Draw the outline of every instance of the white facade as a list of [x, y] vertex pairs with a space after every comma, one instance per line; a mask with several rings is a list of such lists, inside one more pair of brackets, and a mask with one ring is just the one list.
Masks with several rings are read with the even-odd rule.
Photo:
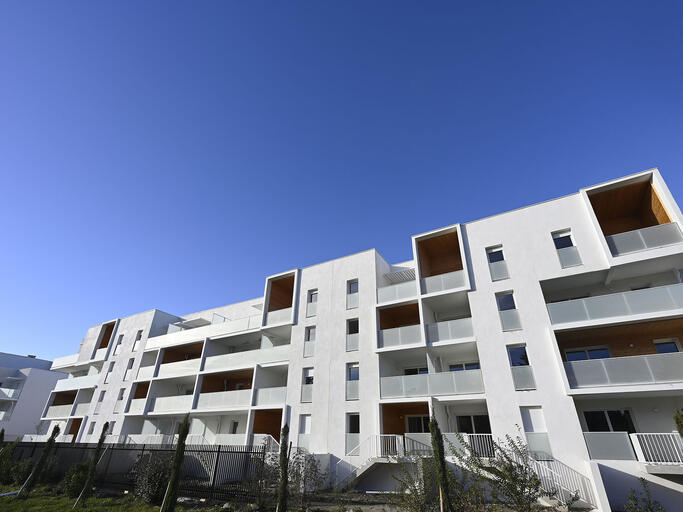
[[538, 471], [565, 488], [584, 486], [584, 500], [603, 512], [622, 505], [627, 491], [641, 475], [650, 480], [653, 494], [666, 504], [683, 503], [683, 442], [674, 432], [673, 411], [683, 408], [683, 241], [681, 212], [657, 170], [650, 170], [549, 201], [465, 224], [458, 224], [412, 237], [413, 260], [390, 265], [375, 249], [266, 278], [264, 297], [179, 317], [155, 310], [91, 327], [77, 354], [56, 360], [52, 368], [68, 372], [71, 378], [58, 382], [44, 410], [43, 434], [54, 421], [62, 424], [66, 440], [94, 442], [104, 421], [114, 422], [111, 440], [123, 442], [161, 442], [172, 438], [184, 413], [191, 412], [193, 442], [241, 444], [277, 438], [281, 424], [289, 423], [292, 443], [317, 454], [328, 454], [333, 479], [367, 489], [384, 486], [388, 456], [419, 452], [428, 443], [424, 419], [434, 414], [445, 434], [461, 432], [475, 449], [487, 450], [493, 438], [522, 435], [538, 459]]
[[0, 429], [5, 429], [5, 441], [11, 441], [29, 432], [36, 432], [40, 425], [44, 404], [58, 380], [66, 378], [67, 374], [50, 370], [51, 361], [39, 359], [32, 356], [23, 356], [0, 352]]

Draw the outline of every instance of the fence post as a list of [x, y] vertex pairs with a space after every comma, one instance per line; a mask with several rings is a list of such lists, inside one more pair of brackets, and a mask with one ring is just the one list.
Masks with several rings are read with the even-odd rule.
[[217, 448], [215, 461], [212, 474], [211, 483], [210, 494], [210, 498], [213, 499], [215, 489], [216, 479], [219, 462], [221, 447], [221, 445], [218, 445]]

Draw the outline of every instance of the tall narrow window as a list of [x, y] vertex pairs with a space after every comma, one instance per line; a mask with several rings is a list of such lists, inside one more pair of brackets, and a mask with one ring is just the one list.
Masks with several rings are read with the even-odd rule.
[[346, 347], [346, 351], [354, 351], [358, 350], [359, 346], [359, 321], [357, 317], [353, 319], [348, 319], [347, 322]]
[[301, 401], [302, 402], [312, 402], [312, 391], [314, 379], [314, 373], [313, 368], [309, 367], [310, 368], [304, 368], [302, 374]]
[[124, 335], [120, 334], [117, 339], [117, 341], [114, 350], [113, 355], [117, 355], [121, 352]]
[[504, 256], [502, 245], [487, 248], [486, 250], [490, 273], [492, 281], [496, 281], [506, 279], [509, 277], [507, 266]]
[[115, 364], [114, 362], [111, 362], [109, 365], [107, 373], [106, 373], [104, 382], [105, 384], [109, 382], [110, 380], [111, 375], [113, 371]]
[[315, 316], [317, 313], [318, 291], [317, 288], [313, 290], [309, 290], [307, 295], [306, 316], [308, 317]]
[[514, 385], [517, 391], [531, 390], [536, 389], [535, 379], [530, 364], [525, 345], [508, 346], [508, 353]]
[[360, 415], [357, 413], [349, 413], [346, 417], [346, 454], [354, 454], [358, 449], [360, 442]]
[[117, 400], [114, 407], [114, 413], [118, 413], [122, 412], [125, 392], [125, 388], [121, 388], [117, 397]]
[[130, 379], [132, 375], [132, 370], [134, 363], [135, 359], [131, 357], [128, 361], [126, 370], [124, 376], [123, 380], [126, 381]]
[[308, 326], [305, 328], [304, 339], [304, 357], [312, 357], [314, 354], [315, 345], [314, 342], [316, 338], [316, 326]]
[[551, 233], [558, 257], [562, 268], [566, 268], [581, 265], [582, 261], [577, 248], [574, 244], [570, 228], [563, 230]]
[[135, 340], [134, 342], [133, 351], [134, 351], [138, 350], [140, 343], [142, 339], [143, 334], [143, 330], [138, 330], [136, 334]]
[[503, 332], [504, 331], [509, 331], [522, 329], [519, 316], [516, 306], [513, 293], [512, 291], [507, 291], [505, 292], [496, 293], [496, 300]]
[[347, 309], [352, 309], [357, 308], [359, 304], [358, 295], [358, 279], [347, 281], [347, 290], [346, 305]]
[[298, 439], [297, 444], [299, 448], [308, 450], [310, 448], [309, 444], [310, 440], [311, 426], [311, 414], [299, 414], [299, 422]]

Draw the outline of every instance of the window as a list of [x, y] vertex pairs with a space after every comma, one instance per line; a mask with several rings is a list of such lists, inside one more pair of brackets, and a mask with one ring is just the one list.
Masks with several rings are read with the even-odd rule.
[[318, 291], [319, 290], [316, 289], [308, 291], [307, 298], [306, 317], [315, 316], [317, 312]]
[[420, 367], [418, 368], [408, 368], [404, 369], [404, 375], [410, 375], [427, 374], [428, 372], [428, 368], [424, 367]]
[[487, 256], [491, 278], [492, 281], [497, 281], [507, 279], [509, 275], [506, 262], [505, 261], [502, 246], [490, 247], [486, 249]]
[[589, 432], [622, 432], [635, 433], [636, 431], [629, 410], [602, 410], [598, 411], [584, 411], [584, 418]]
[[143, 333], [143, 330], [138, 330], [136, 334], [133, 350], [134, 351], [138, 350]]
[[316, 326], [309, 326], [305, 328], [305, 340], [306, 342], [310, 342], [315, 341], [316, 337]]
[[520, 413], [521, 413], [524, 432], [546, 432], [547, 430], [543, 414], [541, 407], [529, 406], [520, 407]]
[[357, 363], [348, 363], [347, 366], [347, 381], [358, 381], [359, 379], [359, 364]]
[[496, 247], [486, 249], [488, 261], [490, 263], [494, 263], [504, 261], [504, 257], [501, 245]]
[[480, 362], [472, 362], [470, 363], [457, 363], [449, 365], [449, 371], [454, 372], [452, 371], [456, 371], [471, 370], [480, 369]]
[[592, 359], [601, 359], [610, 357], [610, 353], [608, 347], [595, 347], [591, 348], [567, 349], [565, 353], [567, 361], [576, 361]]
[[351, 413], [347, 415], [347, 433], [354, 434], [360, 434], [360, 415], [357, 413]]
[[125, 392], [125, 388], [121, 388], [119, 392], [117, 400], [120, 401], [124, 399]]
[[230, 424], [230, 430], [229, 430], [231, 434], [237, 434], [238, 432], [239, 423], [238, 421], [232, 420]]
[[456, 417], [457, 430], [459, 433], [474, 434], [487, 434], [491, 433], [489, 418], [487, 415], [461, 415]]
[[499, 311], [505, 311], [512, 310], [516, 309], [513, 293], [511, 292], [503, 292], [496, 295], [496, 299]]
[[109, 434], [113, 433], [114, 427], [116, 423], [116, 421], [109, 421], [109, 425], [108, 429], [107, 434]]
[[347, 281], [347, 294], [354, 294], [358, 293], [358, 279], [353, 279], [355, 280], [351, 280]]
[[672, 338], [670, 339], [654, 340], [654, 343], [656, 351], [661, 354], [666, 353], [674, 353], [680, 351], [680, 347], [679, 342], [677, 338]]
[[414, 416], [406, 416], [406, 429], [408, 433], [429, 433], [429, 423], [430, 419], [429, 416], [416, 415]]
[[122, 343], [124, 336], [123, 334], [120, 334], [117, 339], [116, 345], [115, 346], [113, 355], [118, 355], [120, 352], [122, 348]]
[[127, 367], [124, 376], [123, 380], [125, 381], [129, 380], [132, 374], [132, 370], [135, 360], [134, 358], [130, 358], [128, 361]]
[[112, 361], [109, 365], [109, 366], [106, 376], [105, 374], [105, 378], [104, 382], [105, 384], [109, 382], [111, 374], [113, 371], [115, 363], [113, 362]]
[[304, 368], [303, 371], [303, 384], [306, 385], [312, 385], [314, 381], [314, 369], [312, 368]]
[[359, 321], [356, 317], [355, 319], [351, 319], [347, 320], [347, 334], [358, 334], [359, 332]]
[[359, 320], [356, 318], [352, 319], [348, 319], [347, 322], [346, 349], [347, 352], [352, 351], [357, 351], [359, 348]]
[[525, 346], [509, 346], [508, 349], [510, 364], [512, 367], [521, 366], [529, 366], [529, 361]]
[[310, 434], [311, 430], [311, 414], [300, 414], [299, 417], [299, 434]]
[[570, 230], [565, 230], [552, 233], [553, 241], [556, 249], [558, 250], [574, 246], [572, 239]]
[[99, 397], [98, 402], [103, 402], [105, 395], [106, 392], [105, 391], [101, 391]]
[[96, 423], [95, 422], [91, 422], [89, 427], [88, 434], [88, 435], [92, 435], [94, 432], [95, 427]]

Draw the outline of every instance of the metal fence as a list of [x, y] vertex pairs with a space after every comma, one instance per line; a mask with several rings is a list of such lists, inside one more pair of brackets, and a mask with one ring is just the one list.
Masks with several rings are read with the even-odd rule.
[[[266, 454], [265, 446], [190, 445], [186, 445], [179, 488], [179, 495], [211, 499], [220, 499], [246, 501], [253, 499], [259, 491], [259, 480], [257, 472], [263, 467]], [[174, 445], [159, 445], [105, 444], [102, 456], [97, 468], [96, 484], [104, 488], [116, 488], [133, 490], [135, 484], [132, 474], [133, 467], [140, 460], [155, 457], [167, 457], [171, 460], [176, 449]], [[56, 459], [54, 477], [61, 480], [70, 467], [76, 463], [93, 459], [96, 444], [55, 443], [53, 454]], [[37, 461], [46, 443], [22, 442], [17, 445], [13, 457], [17, 460], [29, 458]]]

